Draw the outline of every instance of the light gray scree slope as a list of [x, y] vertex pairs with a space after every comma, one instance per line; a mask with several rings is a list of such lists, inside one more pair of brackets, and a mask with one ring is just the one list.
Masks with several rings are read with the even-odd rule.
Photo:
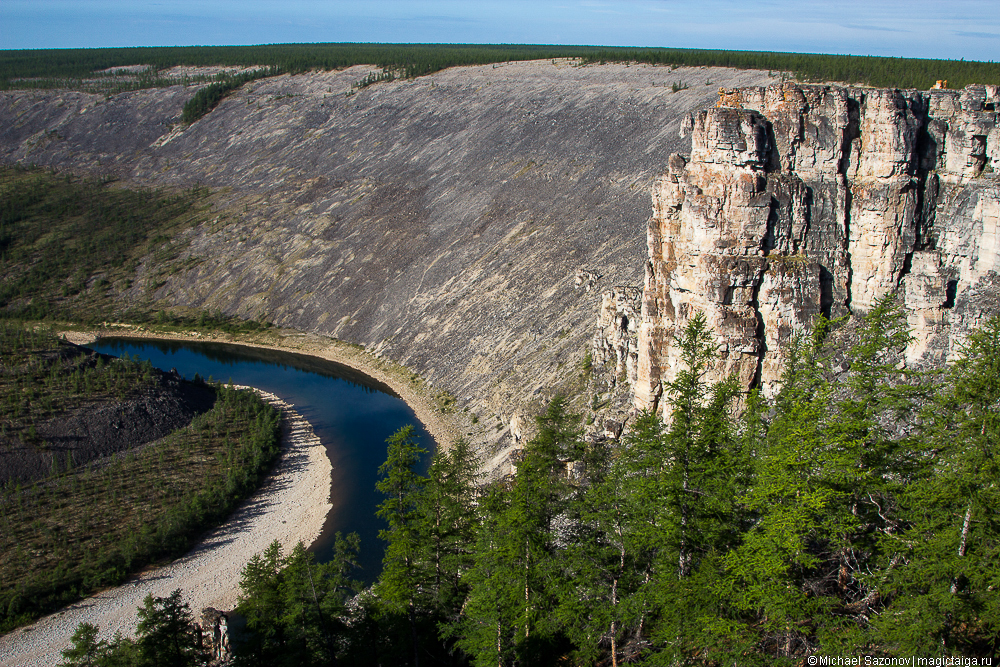
[[[578, 370], [594, 329], [601, 291], [619, 284], [641, 284], [647, 256], [645, 231], [650, 212], [650, 186], [671, 153], [688, 147], [677, 135], [681, 118], [691, 111], [715, 104], [719, 88], [766, 84], [774, 80], [766, 73], [716, 69], [610, 65], [579, 67], [563, 60], [453, 68], [414, 80], [380, 83], [347, 95], [372, 68], [276, 77], [249, 84], [189, 128], [178, 125], [181, 108], [195, 90], [178, 87], [105, 97], [67, 92], [10, 92], [0, 96], [0, 159], [118, 176], [130, 183], [225, 188], [218, 222], [191, 232], [189, 269], [171, 277], [154, 295], [160, 304], [221, 310], [360, 343], [403, 364], [458, 397], [458, 406], [481, 416], [472, 439], [493, 452], [504, 446], [505, 426], [515, 413], [527, 414]], [[575, 286], [574, 275], [581, 268], [602, 276], [589, 292]], [[140, 298], [146, 285], [139, 279], [128, 298]]]

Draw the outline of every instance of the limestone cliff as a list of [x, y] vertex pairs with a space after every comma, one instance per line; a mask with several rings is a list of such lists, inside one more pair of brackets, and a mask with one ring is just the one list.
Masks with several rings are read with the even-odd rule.
[[465, 420], [463, 432], [499, 464], [519, 436], [529, 436], [532, 414], [554, 390], [582, 393], [578, 380], [603, 290], [610, 285], [640, 283], [645, 252], [643, 228], [649, 188], [671, 152], [680, 150], [679, 124], [690, 112], [713, 103], [718, 86], [760, 85], [772, 80], [767, 72], [609, 64], [582, 67], [565, 60], [453, 68], [423, 77], [353, 88], [372, 68], [275, 77], [248, 84], [190, 127], [179, 123], [181, 107], [195, 92], [183, 86], [105, 96], [63, 91], [10, 91], [0, 94], [0, 161], [39, 164], [61, 169], [111, 174], [126, 184], [188, 187], [198, 183], [216, 192], [212, 220], [177, 241], [186, 245], [182, 259], [161, 279], [151, 257], [121, 300], [153, 308], [210, 310], [269, 320], [285, 327], [346, 340], [399, 363], [456, 398], [454, 415]]
[[634, 399], [637, 407], [656, 407], [664, 382], [672, 379], [678, 354], [672, 340], [694, 312], [704, 312], [718, 337], [721, 354], [717, 374], [736, 373], [745, 385], [775, 391], [785, 350], [792, 332], [807, 327], [820, 312], [828, 316], [866, 312], [882, 295], [897, 293], [907, 311], [916, 339], [905, 355], [909, 364], [938, 364], [954, 355], [966, 331], [998, 307], [1000, 256], [996, 239], [1000, 222], [1000, 129], [997, 87], [973, 86], [962, 91], [934, 90], [927, 92], [785, 84], [721, 91], [717, 106], [691, 115], [681, 130], [691, 136], [690, 156], [673, 155], [652, 190], [653, 214], [648, 226], [648, 261], [637, 336]]

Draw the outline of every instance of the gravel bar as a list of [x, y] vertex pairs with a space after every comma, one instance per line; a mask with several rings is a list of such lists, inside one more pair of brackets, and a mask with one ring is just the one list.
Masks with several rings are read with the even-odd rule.
[[100, 627], [100, 638], [110, 640], [118, 631], [127, 636], [134, 635], [138, 619], [136, 613], [145, 596], [165, 597], [179, 587], [196, 618], [205, 606], [230, 611], [237, 603], [240, 571], [252, 555], [262, 552], [273, 540], [279, 540], [286, 553], [300, 541], [309, 545], [319, 536], [330, 508], [331, 465], [325, 449], [309, 423], [288, 404], [272, 394], [256, 390], [264, 399], [283, 411], [282, 455], [276, 467], [259, 491], [240, 505], [225, 524], [212, 531], [186, 555], [166, 566], [146, 571], [119, 587], [107, 590], [0, 637], [0, 667], [50, 667], [61, 662], [61, 651], [69, 646], [71, 636], [80, 623], [91, 623]]

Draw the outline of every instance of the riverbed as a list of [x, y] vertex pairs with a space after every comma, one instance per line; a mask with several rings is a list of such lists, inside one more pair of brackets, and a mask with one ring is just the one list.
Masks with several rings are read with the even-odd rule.
[[205, 379], [251, 386], [274, 394], [296, 406], [296, 410], [309, 422], [325, 448], [331, 464], [330, 501], [332, 506], [322, 532], [310, 547], [320, 561], [326, 560], [333, 545], [335, 532], [358, 533], [361, 538], [360, 569], [354, 576], [366, 583], [372, 583], [380, 572], [383, 548], [377, 532], [385, 525], [375, 517], [376, 506], [385, 498], [375, 490], [378, 468], [386, 459], [386, 439], [405, 425], [413, 425], [421, 442], [428, 451], [422, 466], [428, 465], [434, 441], [411, 408], [390, 386], [348, 366], [306, 355], [222, 343], [104, 337], [88, 345], [99, 352], [120, 356], [124, 354], [150, 360], [154, 366], [165, 371], [173, 369], [189, 380], [197, 374]]
[[[294, 447], [282, 459], [294, 462], [285, 473], [304, 475], [311, 481], [279, 475], [185, 557], [169, 566], [146, 573], [124, 586], [95, 596], [0, 638], [0, 667], [57, 664], [61, 650], [69, 645], [69, 638], [79, 622], [92, 622], [102, 627], [101, 637], [109, 638], [117, 628], [128, 634], [134, 633], [135, 611], [147, 593], [163, 597], [179, 586], [197, 617], [204, 606], [228, 609], [235, 605], [239, 571], [250, 556], [261, 551], [276, 536], [287, 549], [300, 540], [310, 544], [319, 558], [335, 530], [350, 530], [350, 520], [360, 521], [369, 539], [362, 538], [362, 559], [369, 562], [359, 578], [371, 582], [380, 568], [381, 544], [373, 539], [379, 527], [372, 508], [356, 512], [345, 490], [350, 485], [369, 487], [374, 495], [373, 483], [356, 479], [336, 449], [321, 441], [307, 421], [316, 419], [326, 429], [324, 412], [294, 392], [316, 379], [303, 376], [289, 384], [309, 420], [298, 415], [298, 432], [309, 435], [304, 446], [294, 437], [284, 444]], [[347, 383], [364, 386], [363, 392], [402, 399], [410, 411], [404, 420], [420, 429], [426, 445], [448, 448], [458, 436], [455, 422], [437, 409], [430, 391], [399, 368], [357, 348], [311, 335], [278, 336], [277, 341], [238, 341], [243, 351], [248, 347], [264, 352], [300, 352], [292, 362], [264, 358], [257, 361], [269, 362], [308, 373], [315, 371], [315, 363], [339, 362]], [[66, 338], [78, 344], [93, 345], [99, 333], [165, 340], [230, 339], [221, 335], [152, 333], [137, 327], [125, 326], [99, 332], [67, 332]], [[365, 448], [371, 459], [365, 466], [372, 475], [385, 455], [384, 436], [376, 434], [380, 441]], [[239, 380], [231, 364], [220, 373], [203, 366], [191, 371], [220, 381]], [[220, 561], [204, 560], [224, 546]], [[134, 347], [119, 346], [119, 351], [138, 352]], [[322, 365], [319, 375], [331, 370]]]

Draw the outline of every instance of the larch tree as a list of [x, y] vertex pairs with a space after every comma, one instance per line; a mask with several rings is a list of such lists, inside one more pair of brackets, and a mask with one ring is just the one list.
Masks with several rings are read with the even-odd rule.
[[475, 565], [468, 575], [471, 587], [464, 620], [469, 635], [458, 644], [471, 654], [477, 664], [544, 664], [564, 650], [564, 640], [556, 612], [560, 588], [565, 582], [563, 564], [558, 557], [559, 531], [570, 488], [566, 473], [566, 462], [582, 459], [584, 452], [577, 416], [567, 413], [565, 399], [557, 395], [537, 419], [538, 433], [527, 444], [517, 464], [517, 472], [501, 492], [498, 487], [484, 499]]
[[461, 579], [462, 573], [472, 568], [473, 550], [477, 522], [475, 508], [479, 462], [469, 443], [461, 438], [448, 450], [436, 452], [432, 460], [425, 483], [416, 500], [418, 541], [421, 553], [420, 558], [425, 565], [422, 586], [430, 595], [429, 604], [437, 614], [452, 619], [457, 615], [468, 591]]
[[885, 595], [892, 601], [887, 611], [875, 619], [880, 643], [901, 654], [995, 656], [1000, 647], [1000, 601], [996, 592], [1000, 587], [1000, 383], [1000, 317], [994, 316], [970, 336], [960, 359], [948, 370], [936, 395], [921, 417], [923, 435], [917, 452], [921, 465], [920, 473], [907, 488], [900, 501], [907, 519], [905, 529], [886, 536], [887, 548], [901, 555], [898, 566], [886, 573]]
[[410, 625], [414, 667], [419, 667], [420, 652], [417, 619], [418, 596], [421, 592], [419, 584], [426, 579], [421, 569], [424, 565], [420, 558], [422, 549], [418, 500], [427, 483], [427, 479], [416, 471], [422, 457], [428, 451], [420, 446], [413, 426], [408, 424], [387, 439], [387, 460], [377, 469], [382, 478], [376, 484], [376, 489], [386, 496], [376, 512], [389, 526], [379, 532], [379, 537], [386, 542], [383, 569], [377, 587], [380, 598], [391, 607], [404, 610]]

